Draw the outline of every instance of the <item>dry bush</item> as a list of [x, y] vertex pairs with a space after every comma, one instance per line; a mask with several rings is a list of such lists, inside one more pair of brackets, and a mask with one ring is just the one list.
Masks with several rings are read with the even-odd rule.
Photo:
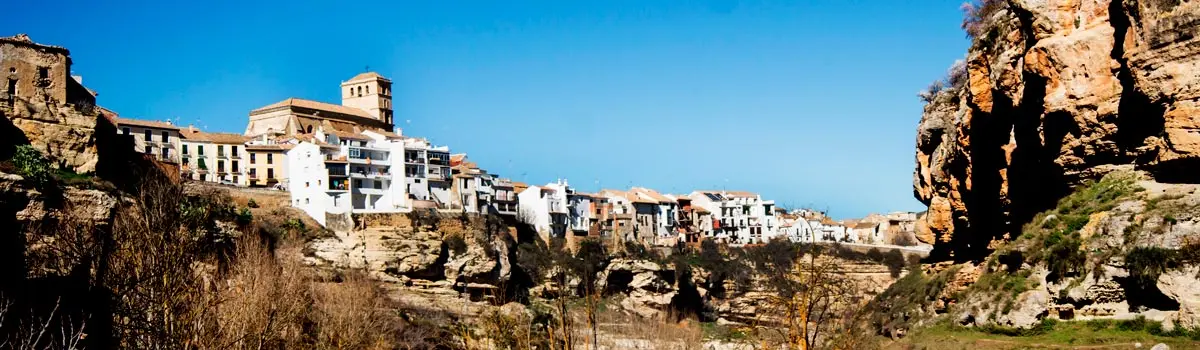
[[390, 349], [400, 346], [395, 342], [399, 338], [401, 321], [385, 301], [383, 296], [374, 283], [363, 273], [347, 273], [340, 282], [315, 283], [312, 287], [314, 303], [310, 317], [316, 329], [314, 347], [320, 349]]
[[662, 349], [699, 349], [703, 347], [704, 334], [698, 323], [691, 320], [685, 320], [677, 323], [645, 318], [619, 311], [612, 307], [598, 313], [598, 321], [602, 326], [600, 330], [599, 344], [611, 348], [629, 347], [631, 343], [641, 343], [645, 348]]
[[238, 242], [236, 260], [222, 284], [219, 294], [221, 303], [214, 310], [218, 328], [216, 343], [222, 348], [286, 348], [302, 345], [308, 305], [312, 302], [308, 293], [309, 276], [299, 257], [302, 244], [294, 241], [286, 241], [276, 251], [274, 256], [256, 236], [248, 236]]
[[253, 200], [257, 207], [266, 210], [290, 206], [289, 202], [290, 198], [286, 192], [269, 193], [264, 190], [250, 189], [234, 189], [229, 191], [232, 198], [233, 203], [240, 207], [252, 207], [249, 202]]
[[23, 317], [19, 316], [15, 317], [18, 313], [13, 311], [14, 303], [0, 294], [0, 326], [7, 328], [0, 332], [0, 349], [27, 350], [58, 349], [81, 349], [86, 347], [85, 342], [87, 327], [85, 317], [74, 319], [60, 312], [61, 298], [46, 315], [40, 315], [36, 312], [31, 312]]
[[211, 241], [210, 232], [197, 232], [184, 227], [179, 201], [184, 197], [180, 187], [171, 182], [165, 175], [156, 176], [152, 174], [143, 179], [132, 203], [123, 202], [114, 219], [110, 240], [103, 244], [107, 249], [97, 269], [98, 284], [108, 288], [115, 299], [112, 306], [113, 332], [121, 347], [140, 348], [194, 348], [210, 337], [214, 319], [206, 312], [220, 301], [204, 277], [213, 275], [213, 265], [207, 262], [206, 249]]
[[970, 38], [978, 39], [987, 37], [994, 28], [995, 24], [994, 16], [1000, 11], [1007, 7], [1007, 2], [1004, 0], [973, 0], [962, 4], [961, 8], [964, 14], [964, 18], [961, 26]]

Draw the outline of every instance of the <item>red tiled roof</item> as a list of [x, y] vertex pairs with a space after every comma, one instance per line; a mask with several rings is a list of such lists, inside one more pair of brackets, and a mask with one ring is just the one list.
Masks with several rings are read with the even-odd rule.
[[386, 81], [390, 81], [390, 80], [375, 72], [365, 72], [359, 74], [344, 82], [345, 83], [355, 82], [367, 80], [371, 80], [378, 79]]
[[136, 126], [161, 129], [174, 130], [180, 130], [180, 128], [167, 122], [132, 119], [116, 117], [112, 119], [119, 126]]
[[342, 114], [374, 119], [374, 117], [365, 111], [357, 108], [350, 107], [311, 100], [296, 98], [289, 98], [282, 101], [255, 109], [251, 111], [251, 115], [268, 110], [281, 107], [297, 107], [337, 113]]

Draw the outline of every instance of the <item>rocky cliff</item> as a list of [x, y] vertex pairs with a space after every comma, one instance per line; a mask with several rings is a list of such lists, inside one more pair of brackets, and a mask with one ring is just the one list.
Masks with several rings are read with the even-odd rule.
[[1173, 0], [989, 0], [977, 14], [974, 42], [958, 72], [952, 72], [948, 88], [931, 90], [918, 129], [914, 194], [930, 208], [919, 224], [921, 240], [936, 244], [936, 256], [975, 260], [984, 256], [992, 239], [1018, 235], [1021, 226], [1086, 179], [1094, 179], [1129, 164], [1148, 171], [1160, 182], [1200, 182], [1195, 170], [1200, 154], [1200, 40], [1200, 2]]

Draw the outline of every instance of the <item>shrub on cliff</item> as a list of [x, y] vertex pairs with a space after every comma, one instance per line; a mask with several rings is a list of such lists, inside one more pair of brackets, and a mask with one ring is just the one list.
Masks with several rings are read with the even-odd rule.
[[17, 173], [29, 181], [40, 186], [48, 183], [52, 178], [52, 168], [50, 162], [44, 157], [40, 151], [30, 145], [21, 145], [16, 147], [11, 161]]
[[881, 261], [884, 265], [888, 266], [889, 271], [892, 277], [898, 277], [905, 267], [906, 263], [903, 253], [896, 249], [892, 249], [882, 256]]
[[986, 38], [990, 35], [994, 35], [995, 19], [996, 14], [1007, 7], [1007, 2], [1004, 0], [973, 0], [975, 1], [964, 2], [961, 8], [964, 14], [964, 18], [961, 27], [966, 33], [969, 38], [977, 39]]

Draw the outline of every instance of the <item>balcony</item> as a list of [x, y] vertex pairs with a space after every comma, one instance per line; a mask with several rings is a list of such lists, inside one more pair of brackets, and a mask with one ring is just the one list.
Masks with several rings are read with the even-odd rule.
[[427, 178], [434, 180], [445, 180], [449, 178], [448, 174], [445, 172], [441, 170], [430, 170], [427, 174]]
[[406, 157], [405, 162], [411, 164], [422, 164], [422, 165], [426, 163], [425, 158], [420, 157], [412, 158]]
[[357, 157], [352, 156], [348, 158], [350, 163], [358, 164], [375, 165], [386, 166], [391, 164], [386, 157], [370, 156], [365, 155], [361, 155]]
[[350, 173], [350, 177], [354, 178], [381, 179], [388, 179], [393, 175], [389, 172], [383, 171], [372, 171], [360, 170], [358, 171], [353, 171]]
[[325, 162], [328, 163], [347, 163], [347, 157], [343, 155], [341, 156], [335, 156], [330, 154], [326, 154], [325, 157]]
[[328, 176], [333, 177], [344, 177], [348, 176], [348, 174], [344, 167], [338, 167], [336, 168], [327, 168], [328, 174]]
[[350, 190], [349, 189], [345, 182], [341, 182], [339, 183], [335, 182], [331, 182], [327, 190], [327, 192], [347, 192]]

